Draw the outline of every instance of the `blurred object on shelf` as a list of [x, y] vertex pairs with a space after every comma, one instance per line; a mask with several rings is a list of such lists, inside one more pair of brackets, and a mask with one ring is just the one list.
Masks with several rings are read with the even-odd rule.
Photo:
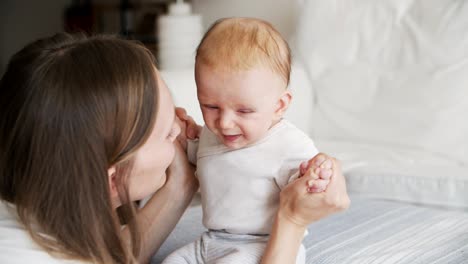
[[194, 66], [194, 59], [196, 47], [201, 39], [203, 30], [202, 25], [202, 19], [201, 15], [193, 14], [191, 10], [191, 5], [180, 0], [169, 5], [169, 10], [168, 15], [160, 16], [157, 20], [158, 52], [158, 60], [160, 68], [166, 70], [186, 69]]
[[80, 31], [89, 34], [117, 34], [126, 39], [136, 40], [142, 42], [156, 57], [158, 41], [157, 38], [157, 29], [154, 22], [160, 16], [168, 13], [168, 5], [171, 0], [123, 0], [107, 1], [75, 0], [72, 5], [65, 10], [65, 15], [64, 26], [66, 31], [71, 32], [75, 32]]
[[136, 1], [126, 0], [127, 1], [121, 0], [114, 3], [101, 3], [92, 5], [95, 17], [94, 33], [103, 34], [118, 34], [124, 38], [140, 41], [157, 57], [157, 51], [158, 39], [154, 32], [157, 30], [155, 26], [154, 21], [160, 16], [167, 13], [168, 5], [169, 0]]
[[64, 30], [68, 32], [85, 32], [89, 34], [94, 33], [94, 18], [92, 0], [86, 0], [82, 1], [80, 0], [73, 0], [72, 5], [66, 8], [64, 16]]
[[135, 12], [134, 8], [132, 4], [129, 0], [121, 0], [120, 3], [120, 34], [125, 37], [128, 38], [132, 38], [135, 28]]

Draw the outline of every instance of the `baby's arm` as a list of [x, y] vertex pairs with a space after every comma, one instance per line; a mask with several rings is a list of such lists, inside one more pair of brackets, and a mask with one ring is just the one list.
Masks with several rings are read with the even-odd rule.
[[334, 168], [334, 164], [329, 156], [323, 153], [319, 153], [310, 160], [301, 163], [299, 169], [299, 178], [305, 174], [311, 169], [313, 173], [318, 178], [308, 181], [308, 192], [321, 192], [325, 191], [330, 181], [330, 178], [333, 174]]

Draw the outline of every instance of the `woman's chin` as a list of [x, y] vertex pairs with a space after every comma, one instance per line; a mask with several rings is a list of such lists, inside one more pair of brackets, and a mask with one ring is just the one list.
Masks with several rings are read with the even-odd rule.
[[167, 178], [165, 174], [163, 177], [162, 177], [157, 181], [150, 183], [149, 182], [145, 183], [140, 186], [137, 187], [135, 191], [135, 188], [133, 192], [134, 193], [130, 192], [130, 199], [133, 201], [143, 200], [143, 199], [147, 198], [152, 195], [161, 188], [163, 187], [166, 182]]

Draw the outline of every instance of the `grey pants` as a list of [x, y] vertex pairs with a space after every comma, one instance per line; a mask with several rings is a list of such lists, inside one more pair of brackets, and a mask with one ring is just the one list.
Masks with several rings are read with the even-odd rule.
[[[267, 243], [269, 236], [245, 235], [239, 235], [216, 231], [209, 231], [202, 234], [201, 238], [196, 241], [185, 246], [177, 250], [168, 256], [163, 262], [163, 264], [258, 264], [260, 261]], [[305, 264], [305, 249], [302, 244], [296, 259], [296, 264]]]

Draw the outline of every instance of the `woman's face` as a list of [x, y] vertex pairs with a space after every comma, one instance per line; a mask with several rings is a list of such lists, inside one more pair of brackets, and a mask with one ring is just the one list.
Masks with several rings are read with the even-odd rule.
[[156, 121], [152, 132], [145, 144], [136, 152], [134, 168], [129, 178], [129, 191], [131, 200], [139, 200], [144, 198], [151, 194], [163, 186], [166, 180], [166, 170], [174, 158], [175, 152], [174, 142], [180, 131], [180, 127], [176, 121], [174, 106], [170, 93], [166, 85], [157, 72], [159, 92], [158, 109]]

